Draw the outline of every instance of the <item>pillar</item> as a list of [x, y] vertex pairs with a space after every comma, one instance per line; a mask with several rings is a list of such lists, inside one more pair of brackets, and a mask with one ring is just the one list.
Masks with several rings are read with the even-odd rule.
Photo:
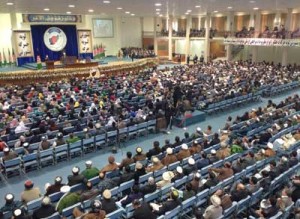
[[286, 66], [288, 63], [288, 47], [283, 47], [282, 54], [282, 60], [281, 64], [284, 66]]
[[280, 28], [281, 20], [281, 12], [280, 11], [276, 11], [276, 16], [275, 14], [274, 22], [273, 26], [276, 27]]
[[[230, 34], [227, 34], [231, 37], [233, 34], [233, 27], [234, 17], [234, 13], [235, 12], [232, 11], [228, 12], [227, 16], [226, 31]], [[233, 45], [229, 44], [227, 45], [226, 46], [226, 57], [227, 61], [231, 61], [232, 59], [232, 49]]]
[[252, 55], [252, 61], [253, 63], [257, 62], [258, 58], [257, 55], [258, 57], [258, 46], [253, 46], [251, 47]]
[[157, 56], [158, 55], [157, 51], [158, 53], [158, 49], [157, 34], [157, 17], [154, 17], [154, 31], [153, 29], [154, 33], [153, 31], [154, 46], [154, 52]]
[[255, 30], [255, 37], [258, 37], [259, 33], [260, 35], [261, 29], [261, 11], [259, 10], [256, 11], [255, 26], [254, 24]]
[[190, 30], [192, 26], [192, 18], [193, 17], [189, 16], [187, 18], [186, 32], [185, 47], [185, 63], [187, 62], [187, 58], [190, 53]]
[[141, 37], [142, 35], [141, 42], [141, 47], [144, 47], [143, 43], [144, 35], [144, 18], [142, 17], [140, 17], [141, 32]]
[[210, 34], [211, 18], [211, 14], [209, 13], [207, 13], [206, 17], [205, 26], [206, 32], [205, 30], [205, 35], [204, 52], [204, 58], [205, 62], [211, 61], [210, 60], [210, 37], [209, 39]]
[[172, 17], [169, 17], [168, 20], [168, 59], [171, 60], [172, 60], [172, 29], [173, 31], [172, 24], [172, 19], [173, 21]]
[[285, 29], [288, 31], [292, 31], [292, 13], [293, 9], [292, 8], [288, 8], [287, 10], [288, 14], [287, 12], [287, 17], [285, 25]]
[[256, 26], [255, 25], [255, 18], [254, 14], [255, 16], [254, 12], [251, 12], [250, 15], [249, 27], [248, 28]]

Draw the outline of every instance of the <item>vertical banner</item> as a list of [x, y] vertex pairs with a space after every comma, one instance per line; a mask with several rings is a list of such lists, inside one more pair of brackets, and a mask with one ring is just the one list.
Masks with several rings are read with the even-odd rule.
[[91, 30], [78, 30], [77, 32], [78, 36], [78, 40], [79, 54], [80, 57], [86, 59], [88, 57], [92, 58], [93, 54], [92, 43]]
[[19, 57], [32, 57], [33, 55], [33, 51], [32, 47], [30, 31], [14, 31], [16, 46], [16, 56]]

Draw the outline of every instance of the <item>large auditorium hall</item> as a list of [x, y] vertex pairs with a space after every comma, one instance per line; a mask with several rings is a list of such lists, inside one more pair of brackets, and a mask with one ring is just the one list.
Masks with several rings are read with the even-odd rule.
[[0, 0], [0, 219], [243, 219], [300, 219], [300, 0], [59, 0]]

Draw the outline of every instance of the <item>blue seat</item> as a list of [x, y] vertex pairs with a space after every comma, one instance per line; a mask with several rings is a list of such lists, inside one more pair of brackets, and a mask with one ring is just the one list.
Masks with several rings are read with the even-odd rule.
[[144, 196], [144, 201], [148, 203], [153, 202], [151, 201], [156, 200], [158, 199], [160, 194], [160, 190], [156, 190], [155, 192], [148, 194]]
[[118, 136], [117, 130], [113, 130], [115, 131], [111, 131], [107, 132], [107, 139], [106, 144], [109, 145], [117, 142], [117, 134]]
[[228, 178], [223, 181], [222, 184], [223, 184], [222, 187], [225, 187], [232, 184], [234, 181], [234, 176], [232, 176]]
[[147, 122], [143, 122], [143, 123], [138, 124], [138, 131], [137, 129], [138, 133], [139, 136], [144, 134], [144, 132], [147, 136], [148, 132], [148, 128], [147, 130], [148, 124]]
[[23, 167], [23, 171], [26, 173], [29, 169], [31, 170], [38, 169], [39, 165], [38, 160], [38, 153], [36, 152], [26, 155], [25, 154], [22, 158]]
[[280, 210], [277, 214], [269, 218], [272, 219], [281, 219], [283, 216], [283, 214]]
[[158, 178], [160, 176], [165, 172], [167, 172], [167, 167], [165, 167], [159, 170], [154, 171], [153, 174], [154, 178]]
[[156, 120], [149, 120], [147, 123], [147, 128], [148, 132], [155, 132], [156, 128]]
[[153, 172], [150, 172], [144, 175], [139, 177], [139, 184], [141, 184], [145, 183], [148, 179], [149, 177], [153, 177]]
[[50, 216], [46, 218], [40, 218], [43, 219], [61, 219], [61, 217], [59, 213], [57, 212], [55, 213]]
[[217, 190], [223, 187], [223, 183], [221, 182], [219, 183], [215, 186], [211, 187], [209, 190], [209, 195], [210, 195], [214, 194]]
[[107, 178], [111, 178], [118, 177], [120, 175], [120, 171], [118, 168], [117, 170], [106, 172], [106, 174], [105, 174]]
[[129, 138], [133, 136], [135, 137], [138, 136], [138, 125], [131, 125], [133, 126], [129, 126], [128, 129], [128, 136]]
[[180, 165], [180, 161], [176, 161], [178, 162], [175, 162], [171, 164], [168, 166], [168, 170], [171, 171], [175, 170], [177, 167], [178, 166]]
[[237, 214], [238, 214], [240, 213], [249, 207], [251, 199], [251, 196], [248, 196], [248, 197], [242, 200], [237, 203], [238, 205], [237, 209], [238, 207]]
[[79, 155], [80, 156], [82, 156], [82, 150], [83, 152], [82, 144], [82, 140], [79, 140], [79, 141], [69, 144], [69, 154], [70, 158], [75, 157]]
[[102, 133], [104, 134], [96, 135], [95, 138], [95, 143], [97, 147], [99, 147], [106, 144], [106, 133]]
[[181, 216], [182, 216], [192, 211], [193, 206], [194, 206], [196, 201], [196, 197], [194, 197], [196, 196], [192, 197], [182, 202], [181, 207]]
[[55, 163], [59, 163], [57, 162], [64, 160], [68, 160], [68, 144], [63, 144], [65, 145], [58, 146], [53, 149], [54, 155]]
[[111, 213], [106, 215], [106, 218], [113, 219], [118, 219], [122, 218], [122, 216], [125, 212], [123, 208], [118, 208], [120, 209], [113, 211], [115, 212], [111, 212]]
[[206, 189], [196, 195], [197, 199], [196, 206], [198, 207], [202, 205], [207, 202], [207, 200], [209, 193], [209, 189]]
[[[133, 208], [133, 204], [131, 203], [127, 205], [126, 204], [125, 211], [125, 215], [124, 213], [125, 218], [131, 218], [133, 215], [135, 209]], [[140, 201], [142, 201], [141, 199]]]
[[167, 219], [174, 219], [179, 218], [181, 207], [182, 206], [179, 206], [177, 207], [171, 211], [165, 213], [164, 218]]
[[117, 196], [118, 196], [119, 191], [119, 187], [117, 186], [115, 187], [111, 189], [110, 188], [111, 195], [112, 197]]
[[97, 185], [100, 181], [100, 180], [98, 176], [96, 176], [94, 177], [89, 180], [92, 184], [93, 186]]
[[9, 175], [13, 175], [17, 174], [20, 175], [21, 173], [21, 161], [20, 157], [19, 157], [9, 160], [3, 162], [3, 170], [6, 177], [7, 178], [9, 174], [7, 173], [12, 173]]
[[57, 193], [50, 194], [49, 197], [52, 203], [58, 202], [61, 197], [62, 197], [64, 193], [60, 192], [55, 192]]
[[85, 153], [95, 151], [96, 147], [95, 146], [95, 137], [93, 136], [91, 137], [86, 139], [82, 139], [82, 142], [83, 150]]
[[187, 181], [187, 176], [182, 177], [184, 178], [179, 179], [174, 182], [174, 187], [178, 189], [180, 189]]
[[120, 185], [119, 189], [119, 193], [123, 195], [122, 196], [129, 194], [131, 189], [134, 184], [134, 180], [130, 180], [132, 181], [125, 182]]
[[207, 166], [203, 168], [200, 170], [201, 176], [206, 176], [208, 173], [208, 169], [212, 168], [212, 165], [208, 165], [210, 166]]
[[160, 189], [160, 198], [161, 200], [165, 200], [169, 195], [169, 193], [171, 189], [173, 186], [172, 184], [168, 184], [164, 186]]
[[224, 211], [223, 216], [225, 218], [230, 218], [230, 217], [234, 212], [235, 214], [236, 209], [237, 211], [237, 205], [238, 207], [237, 202], [233, 202], [231, 207], [230, 207]]
[[31, 213], [42, 205], [41, 204], [43, 198], [42, 197], [31, 201], [26, 204], [27, 206], [27, 210], [30, 214]]

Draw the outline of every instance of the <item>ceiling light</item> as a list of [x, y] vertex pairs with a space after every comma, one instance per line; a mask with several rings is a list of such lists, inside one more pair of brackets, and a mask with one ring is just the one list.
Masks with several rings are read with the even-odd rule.
[[117, 8], [118, 10], [122, 10], [122, 8], [120, 7]]
[[5, 3], [8, 5], [10, 6], [15, 4], [11, 2], [10, 2]]
[[189, 13], [187, 12], [184, 14], [189, 15]]
[[156, 3], [155, 6], [159, 7], [159, 6], [163, 5], [160, 3]]
[[217, 9], [216, 11], [215, 9], [214, 13], [218, 13]]
[[105, 4], [109, 4], [111, 2], [106, 0], [102, 2]]
[[156, 11], [160, 11], [162, 9], [157, 8]]
[[95, 11], [93, 9], [89, 9], [89, 10], [87, 11], [91, 13]]
[[130, 12], [128, 11], [125, 12], [126, 14], [130, 14]]
[[187, 10], [188, 14], [189, 13], [193, 10]]
[[252, 3], [255, 3], [257, 1], [252, 0], [248, 2]]
[[66, 12], [67, 14], [71, 14], [71, 12], [69, 11]]
[[200, 8], [202, 6], [198, 5], [196, 6], [194, 7], [196, 8]]
[[230, 6], [227, 7], [228, 9], [232, 9], [232, 7]]
[[256, 10], [260, 9], [257, 7], [252, 8], [255, 10]]
[[76, 6], [74, 5], [70, 5], [67, 7], [73, 8]]
[[160, 14], [159, 17], [162, 17], [164, 15]]
[[157, 12], [155, 13], [158, 15], [161, 13]]
[[44, 11], [49, 11], [50, 9], [49, 8], [45, 8]]
[[135, 16], [135, 14], [131, 14], [131, 16]]

